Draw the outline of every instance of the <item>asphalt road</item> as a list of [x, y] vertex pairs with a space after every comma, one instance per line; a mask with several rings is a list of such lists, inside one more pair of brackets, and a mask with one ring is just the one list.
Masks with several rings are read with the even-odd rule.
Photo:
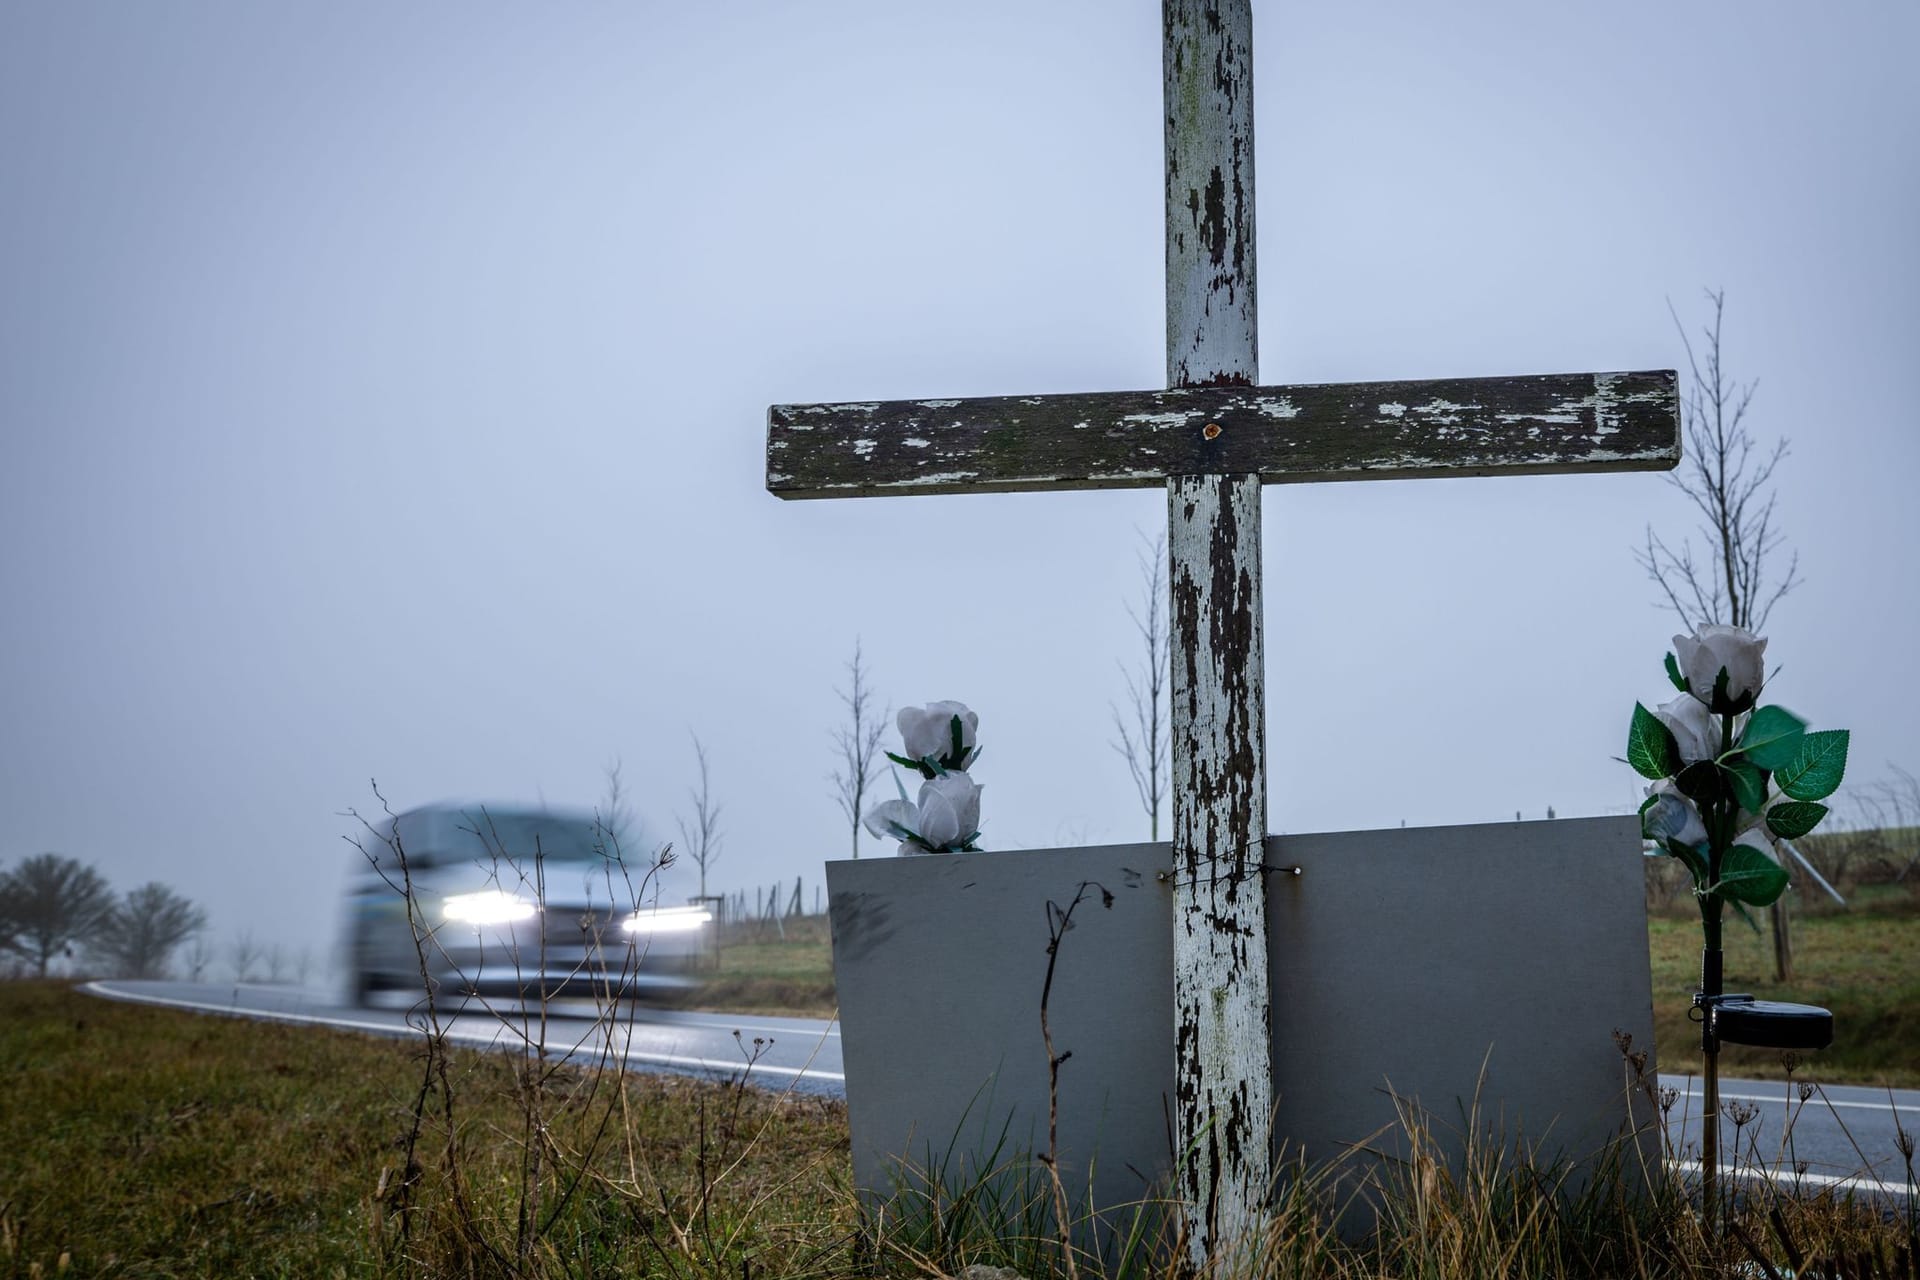
[[[437, 1010], [447, 1037], [464, 1044], [523, 1050], [531, 1039], [543, 1038], [549, 1052], [589, 1063], [620, 1055], [632, 1066], [729, 1080], [746, 1070], [749, 1079], [773, 1089], [793, 1088], [834, 1096], [844, 1096], [839, 1033], [835, 1024], [806, 1019], [680, 1012], [624, 1005], [605, 1025], [595, 1021], [589, 1003], [558, 1000], [550, 1002], [542, 1037], [538, 1014], [529, 1019], [515, 1010], [470, 999]], [[401, 997], [373, 1008], [348, 1005], [335, 990], [307, 987], [114, 980], [86, 983], [81, 990], [109, 998], [190, 1010], [329, 1026], [393, 1036], [418, 1035], [424, 1023], [424, 1009]]]
[[[548, 1051], [588, 1063], [622, 1055], [630, 1066], [726, 1079], [742, 1073], [766, 1087], [845, 1096], [838, 1025], [809, 1019], [680, 1012], [626, 1006], [608, 1026], [595, 1023], [590, 1006], [556, 1000], [549, 1009], [543, 1034]], [[1920, 1091], [1823, 1086], [1804, 1101], [1784, 1083], [1722, 1079], [1723, 1113], [1748, 1118], [1738, 1127], [1722, 1121], [1722, 1147], [1730, 1153], [1737, 1139], [1741, 1167], [1811, 1191], [1826, 1188], [1904, 1195], [1907, 1172], [1896, 1142], [1899, 1130], [1920, 1136]], [[81, 988], [97, 996], [211, 1013], [274, 1019], [399, 1036], [418, 1035], [422, 1013], [399, 996], [383, 1007], [347, 1006], [333, 990], [285, 986], [101, 980]], [[471, 1000], [439, 1011], [449, 1038], [472, 1045], [522, 1048], [541, 1031], [539, 1022]], [[1693, 1168], [1699, 1142], [1700, 1084], [1692, 1076], [1663, 1074], [1660, 1083], [1676, 1092], [1666, 1122], [1681, 1168]]]

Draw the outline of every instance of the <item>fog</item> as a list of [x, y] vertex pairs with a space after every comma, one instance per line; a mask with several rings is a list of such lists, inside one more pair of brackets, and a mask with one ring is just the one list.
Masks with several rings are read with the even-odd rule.
[[[1150, 3], [454, 5], [0, 3], [0, 867], [47, 849], [93, 863], [121, 888], [159, 878], [208, 908], [215, 939], [245, 930], [320, 952], [332, 941], [356, 810], [448, 800], [591, 808], [619, 759], [649, 843], [675, 838], [702, 739], [725, 832], [716, 888], [818, 879], [850, 841], [827, 778], [855, 638], [893, 706], [956, 697], [980, 711], [986, 848], [1145, 839], [1148, 825], [1111, 737], [1139, 588], [1136, 552], [1166, 521], [1156, 491], [779, 502], [763, 486], [767, 404], [1163, 386], [1159, 11]], [[1776, 518], [1804, 579], [1770, 623], [1773, 697], [1821, 726], [1853, 729], [1852, 781], [1920, 762], [1912, 678], [1920, 452], [1909, 382], [1920, 341], [1919, 9], [1909, 4], [1480, 5], [1258, 5], [1255, 30], [1262, 381], [1270, 383], [1686, 367], [1676, 316], [1698, 344], [1707, 287], [1726, 290], [1725, 363], [1756, 388], [1748, 422], [1762, 444], [1787, 436]], [[1641, 791], [1620, 756], [1632, 703], [1669, 697], [1659, 662], [1677, 626], [1631, 554], [1651, 526], [1672, 538], [1697, 522], [1663, 475], [1426, 480], [1268, 489], [1264, 540], [1271, 825], [1288, 832], [1628, 811]]]

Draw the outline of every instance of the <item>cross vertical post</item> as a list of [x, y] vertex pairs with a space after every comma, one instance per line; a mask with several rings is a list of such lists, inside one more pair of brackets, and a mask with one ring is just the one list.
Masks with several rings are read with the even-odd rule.
[[[1261, 478], [1255, 473], [1168, 476], [1172, 719], [1176, 1190], [1187, 1207], [1190, 1260], [1201, 1268], [1215, 1244], [1245, 1239], [1258, 1225], [1270, 1178], [1271, 1024], [1263, 853], [1266, 801], [1261, 581]], [[1250, 0], [1163, 0], [1167, 382], [1170, 389], [1258, 385]], [[1225, 428], [1209, 422], [1202, 431], [1216, 440]]]
[[1186, 1205], [1189, 1260], [1202, 1273], [1259, 1241], [1272, 1178], [1273, 1052], [1264, 845], [1267, 829], [1261, 583], [1262, 484], [1506, 474], [1557, 474], [1672, 469], [1680, 455], [1676, 374], [1663, 370], [1285, 386], [1258, 385], [1251, 0], [1162, 0], [1167, 390], [774, 405], [768, 410], [767, 489], [787, 499], [1165, 486], [1168, 506], [1171, 645], [1175, 1192]]

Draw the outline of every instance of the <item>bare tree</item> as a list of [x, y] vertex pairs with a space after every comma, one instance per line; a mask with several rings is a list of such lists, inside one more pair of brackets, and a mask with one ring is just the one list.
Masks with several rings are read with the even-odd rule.
[[203, 931], [192, 934], [184, 959], [190, 982], [199, 983], [203, 981], [208, 967], [213, 959], [213, 947]]
[[262, 948], [250, 932], [242, 932], [233, 939], [228, 948], [228, 959], [236, 982], [243, 983], [255, 981], [255, 968], [260, 962], [263, 956]]
[[1143, 648], [1138, 668], [1121, 667], [1127, 687], [1130, 715], [1110, 703], [1117, 737], [1111, 745], [1126, 761], [1143, 809], [1150, 821], [1150, 838], [1158, 840], [1158, 821], [1168, 785], [1170, 740], [1166, 696], [1169, 667], [1170, 634], [1166, 618], [1167, 578], [1165, 570], [1165, 536], [1162, 532], [1150, 541], [1141, 533], [1142, 550], [1137, 554], [1141, 578], [1140, 607], [1126, 606]]
[[1645, 547], [1635, 556], [1688, 628], [1716, 622], [1756, 631], [1763, 629], [1775, 604], [1799, 584], [1796, 554], [1790, 556], [1784, 573], [1770, 578], [1768, 561], [1785, 537], [1774, 525], [1775, 497], [1770, 484], [1777, 465], [1788, 455], [1788, 441], [1784, 438], [1762, 451], [1745, 424], [1757, 380], [1741, 385], [1729, 379], [1722, 363], [1723, 291], [1705, 294], [1713, 309], [1712, 323], [1702, 331], [1703, 349], [1698, 355], [1675, 313], [1690, 367], [1690, 388], [1681, 400], [1686, 460], [1668, 479], [1692, 503], [1704, 523], [1699, 529], [1707, 548], [1697, 557], [1691, 535], [1673, 545], [1647, 527]]
[[596, 833], [605, 845], [603, 852], [610, 857], [619, 857], [626, 848], [634, 845], [640, 836], [640, 825], [623, 778], [623, 761], [616, 757], [602, 769], [607, 788], [595, 813]]
[[93, 869], [68, 856], [50, 852], [31, 856], [0, 877], [0, 946], [34, 964], [37, 977], [45, 978], [50, 961], [60, 954], [71, 954], [74, 944], [90, 944], [114, 905], [114, 896], [106, 881]]
[[[1702, 331], [1703, 349], [1697, 354], [1678, 316], [1668, 305], [1688, 355], [1690, 386], [1681, 399], [1686, 458], [1669, 480], [1691, 502], [1704, 523], [1698, 529], [1706, 546], [1697, 557], [1691, 533], [1675, 545], [1647, 528], [1645, 545], [1635, 556], [1687, 629], [1721, 623], [1757, 632], [1764, 628], [1775, 604], [1799, 584], [1796, 553], [1789, 556], [1784, 574], [1770, 575], [1769, 561], [1785, 539], [1774, 523], [1773, 474], [1789, 450], [1784, 436], [1769, 449], [1760, 449], [1745, 422], [1757, 381], [1741, 384], [1727, 377], [1722, 358], [1723, 291], [1706, 291], [1713, 319]], [[1771, 905], [1776, 978], [1784, 982], [1793, 975], [1786, 899]]]
[[692, 818], [677, 815], [677, 821], [687, 853], [699, 871], [699, 897], [707, 897], [707, 878], [710, 868], [719, 858], [721, 841], [720, 826], [721, 806], [711, 798], [708, 752], [697, 735], [692, 735], [698, 770], [698, 786], [689, 789], [689, 797], [693, 805]]
[[141, 979], [163, 978], [174, 950], [205, 927], [206, 917], [201, 909], [160, 882], [151, 882], [128, 892], [106, 915], [89, 949], [114, 976]]
[[839, 762], [830, 776], [834, 786], [834, 796], [850, 824], [851, 855], [858, 859], [865, 795], [881, 773], [877, 758], [882, 737], [887, 726], [890, 704], [875, 712], [873, 708], [873, 693], [859, 638], [848, 666], [849, 688], [836, 690], [848, 713], [847, 723], [832, 734]]
[[1896, 883], [1903, 883], [1920, 863], [1920, 802], [1920, 777], [1889, 761], [1888, 768], [1895, 775], [1894, 779], [1881, 781], [1876, 788], [1880, 799], [1893, 816], [1892, 822], [1882, 824], [1884, 833], [1891, 843], [1894, 857], [1905, 859], [1895, 878]]

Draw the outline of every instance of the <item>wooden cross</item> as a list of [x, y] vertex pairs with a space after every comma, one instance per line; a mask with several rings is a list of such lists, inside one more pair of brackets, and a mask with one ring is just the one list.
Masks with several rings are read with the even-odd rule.
[[767, 488], [783, 499], [1165, 486], [1168, 498], [1172, 642], [1172, 858], [1175, 904], [1176, 1189], [1187, 1205], [1193, 1261], [1257, 1228], [1269, 1182], [1272, 1087], [1263, 842], [1267, 830], [1260, 582], [1260, 487], [1266, 483], [1671, 469], [1681, 454], [1674, 371], [1262, 387], [1257, 385], [1250, 0], [1163, 0], [1168, 390], [771, 407]]

